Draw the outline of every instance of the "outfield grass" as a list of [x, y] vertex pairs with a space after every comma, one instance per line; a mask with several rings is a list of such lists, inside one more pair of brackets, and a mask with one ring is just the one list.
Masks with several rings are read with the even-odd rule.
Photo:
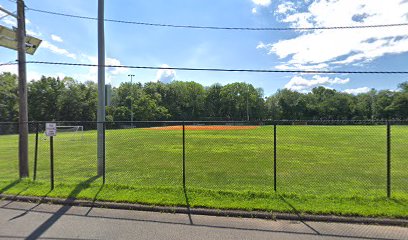
[[[59, 134], [55, 140], [55, 171], [56, 189], [49, 193], [49, 149], [47, 141], [40, 140], [38, 172], [36, 184], [31, 181], [14, 182], [18, 178], [17, 159], [18, 140], [16, 135], [0, 136], [0, 192], [15, 194], [43, 196], [43, 195], [63, 197], [73, 196], [81, 198], [163, 205], [176, 205], [185, 206], [187, 202], [191, 206], [256, 210], [299, 212], [372, 216], [408, 217], [408, 126], [392, 126], [392, 199], [386, 199], [386, 126], [277, 126], [277, 194], [273, 190], [273, 126], [264, 126], [250, 130], [202, 131], [186, 131], [186, 195], [182, 186], [182, 132], [139, 129], [108, 130], [106, 136], [106, 184], [101, 190], [101, 179], [95, 179], [96, 169], [96, 131], [84, 131], [84, 140], [70, 135]], [[34, 136], [30, 134], [30, 159], [33, 159]]]

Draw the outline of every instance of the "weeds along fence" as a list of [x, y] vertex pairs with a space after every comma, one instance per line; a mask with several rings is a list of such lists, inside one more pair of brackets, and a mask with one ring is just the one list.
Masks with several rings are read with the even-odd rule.
[[[105, 130], [105, 146], [104, 177], [107, 184], [136, 188], [182, 188], [225, 191], [243, 191], [292, 193], [300, 195], [387, 196], [408, 196], [408, 122], [400, 121], [316, 121], [207, 122], [188, 122], [174, 121], [172, 122], [109, 122], [103, 123]], [[98, 167], [96, 122], [58, 122], [57, 135], [54, 139], [54, 178], [56, 183], [75, 184], [95, 176]], [[45, 122], [29, 122], [29, 144], [30, 172], [36, 181], [50, 181], [50, 139], [44, 135]], [[0, 123], [0, 182], [18, 179], [18, 123]]]

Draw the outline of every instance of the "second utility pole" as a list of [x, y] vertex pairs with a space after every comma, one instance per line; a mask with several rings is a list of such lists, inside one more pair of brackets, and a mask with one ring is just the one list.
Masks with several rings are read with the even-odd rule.
[[98, 176], [102, 176], [104, 171], [105, 152], [104, 137], [105, 131], [104, 127], [105, 117], [105, 48], [104, 25], [104, 0], [98, 0], [98, 96], [97, 119], [97, 157], [98, 161], [97, 166], [97, 170]]

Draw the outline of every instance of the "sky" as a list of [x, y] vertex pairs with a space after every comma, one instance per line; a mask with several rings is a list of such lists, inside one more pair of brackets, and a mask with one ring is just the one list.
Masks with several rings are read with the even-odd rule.
[[[281, 31], [238, 31], [171, 28], [105, 22], [106, 64], [163, 67], [287, 70], [382, 71], [408, 71], [408, 26], [397, 27], [335, 30]], [[105, 18], [120, 20], [169, 24], [229, 27], [321, 27], [408, 23], [408, 0], [308, 0], [298, 1], [276, 0], [135, 0], [105, 0]], [[196, 72], [175, 70], [144, 70], [120, 68], [108, 68], [106, 72], [106, 82], [116, 86], [130, 81], [129, 74], [135, 74], [133, 81], [145, 83], [151, 81], [169, 82], [173, 80], [194, 81], [206, 86], [216, 83], [226, 84], [236, 82], [246, 82], [263, 89], [267, 97], [280, 89], [286, 88], [306, 93], [318, 85], [354, 94], [366, 92], [372, 88], [396, 90], [399, 83], [408, 81], [408, 75], [307, 74], [273, 73]], [[26, 60], [97, 64], [97, 21], [69, 18], [36, 12], [28, 9], [26, 13], [27, 34], [44, 40], [34, 56], [28, 55]], [[97, 17], [97, 0], [25, 0], [27, 7], [37, 9], [91, 17]], [[43, 75], [63, 78], [68, 75], [79, 81], [97, 81], [97, 69], [93, 67], [72, 67], [29, 64], [27, 68], [28, 80], [38, 79]], [[0, 47], [0, 63], [13, 61], [18, 57], [15, 51]], [[16, 26], [16, 20], [0, 12], [0, 25], [9, 27]], [[0, 6], [14, 12], [17, 5], [11, 0], [0, 0]], [[8, 71], [17, 73], [16, 66], [0, 66], [0, 72]]]

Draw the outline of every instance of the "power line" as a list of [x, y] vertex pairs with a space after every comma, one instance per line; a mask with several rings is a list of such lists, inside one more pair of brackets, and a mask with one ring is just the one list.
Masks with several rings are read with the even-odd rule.
[[[10, 16], [11, 15], [7, 14], [5, 15], [1, 17], [0, 16], [0, 20], [4, 19], [5, 18]], [[10, 13], [15, 14], [16, 14], [17, 11], [14, 11]]]
[[[256, 69], [235, 69], [213, 68], [200, 68], [178, 67], [163, 67], [143, 66], [121, 65], [104, 65], [104, 67], [109, 68], [119, 68], [140, 69], [157, 70], [164, 69], [168, 70], [191, 71], [197, 71], [220, 72], [239, 72], [262, 73], [293, 73], [316, 74], [408, 74], [408, 71], [343, 71], [305, 70], [278, 70]], [[88, 67], [98, 67], [98, 64], [74, 63], [60, 62], [38, 61], [27, 61], [26, 64], [34, 64], [57, 65], [71, 66]], [[16, 62], [9, 62], [5, 63], [0, 63], [0, 66], [11, 65], [16, 65]]]
[[[109, 22], [128, 24], [150, 26], [159, 27], [180, 28], [199, 29], [222, 30], [231, 30], [254, 31], [296, 31], [319, 30], [330, 30], [351, 29], [374, 28], [397, 27], [408, 26], [408, 23], [385, 24], [371, 25], [349, 26], [342, 26], [320, 27], [294, 27], [284, 28], [276, 27], [266, 28], [244, 27], [228, 27], [208, 26], [186, 25], [179, 25], [169, 24], [155, 23], [132, 21], [122, 20], [108, 19], [104, 19], [104, 21]], [[30, 10], [36, 12], [54, 15], [82, 19], [93, 20], [97, 21], [98, 19], [96, 17], [92, 17], [76, 15], [45, 10], [30, 8], [28, 6], [27, 10]]]
[[8, 61], [10, 62], [0, 63], [0, 66], [15, 65], [19, 64], [18, 63], [14, 61]]
[[164, 67], [142, 66], [120, 65], [104, 65], [81, 63], [53, 62], [45, 61], [27, 61], [26, 64], [34, 64], [57, 65], [71, 66], [90, 67], [97, 67], [101, 66], [107, 68], [118, 68], [141, 69], [157, 70], [164, 69], [168, 70], [191, 71], [197, 71], [220, 72], [239, 72], [262, 73], [293, 73], [316, 74], [408, 74], [408, 71], [334, 71], [312, 70], [276, 70], [254, 69], [235, 69], [213, 68], [200, 68], [178, 67]]

